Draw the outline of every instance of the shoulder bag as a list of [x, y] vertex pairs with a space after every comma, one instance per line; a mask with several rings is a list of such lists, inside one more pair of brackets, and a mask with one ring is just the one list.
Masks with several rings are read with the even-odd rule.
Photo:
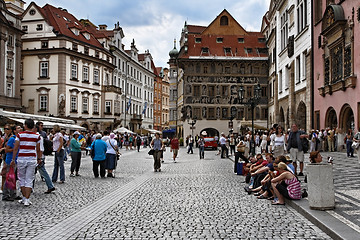
[[116, 154], [116, 158], [118, 161], [120, 157], [118, 152], [112, 144], [110, 139], [108, 140], [110, 145], [114, 150]]

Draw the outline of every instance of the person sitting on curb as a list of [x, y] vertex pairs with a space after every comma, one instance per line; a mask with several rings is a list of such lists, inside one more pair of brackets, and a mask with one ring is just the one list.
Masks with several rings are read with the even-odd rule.
[[285, 198], [292, 200], [296, 200], [301, 199], [302, 194], [301, 189], [301, 185], [299, 181], [295, 175], [289, 171], [287, 169], [287, 165], [284, 163], [280, 162], [278, 165], [278, 170], [281, 174], [277, 177], [272, 179], [271, 182], [272, 187], [275, 195], [278, 199], [277, 201], [273, 200], [272, 205], [285, 205], [285, 201], [284, 203]]
[[268, 153], [266, 155], [265, 153], [266, 160], [262, 162], [267, 162], [267, 164], [259, 169], [252, 173], [250, 174], [254, 177], [254, 181], [253, 188], [248, 191], [249, 194], [253, 192], [257, 192], [260, 191], [262, 186], [261, 181], [266, 177], [267, 177], [269, 171], [274, 171], [273, 164], [275, 159], [274, 158], [272, 154]]
[[255, 177], [254, 173], [261, 168], [267, 165], [268, 163], [263, 157], [261, 154], [257, 154], [256, 157], [257, 162], [256, 163], [251, 165], [250, 168], [250, 170], [248, 174], [249, 175], [251, 176], [250, 182], [249, 186], [244, 187], [245, 191], [251, 194], [253, 188]]

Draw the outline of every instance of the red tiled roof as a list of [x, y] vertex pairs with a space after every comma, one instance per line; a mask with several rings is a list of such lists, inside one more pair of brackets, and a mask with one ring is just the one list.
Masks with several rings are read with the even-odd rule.
[[186, 26], [189, 34], [192, 33], [201, 33], [207, 28], [203, 26], [192, 25], [188, 25]]
[[[145, 59], [145, 53], [143, 54], [138, 54], [138, 60], [140, 61], [144, 61]], [[130, 50], [126, 50], [130, 52], [127, 54], [131, 54], [131, 51]]]
[[46, 4], [41, 10], [43, 14], [47, 19], [50, 25], [54, 27], [54, 31], [58, 32], [58, 33], [86, 43], [94, 46], [99, 48], [103, 48], [99, 41], [91, 34], [89, 40], [85, 38], [82, 34], [76, 35], [72, 32], [70, 28], [74, 27], [82, 32], [86, 31], [89, 32], [89, 30], [81, 24], [79, 20], [75, 18], [72, 14], [68, 13], [66, 10], [60, 9], [48, 4]]

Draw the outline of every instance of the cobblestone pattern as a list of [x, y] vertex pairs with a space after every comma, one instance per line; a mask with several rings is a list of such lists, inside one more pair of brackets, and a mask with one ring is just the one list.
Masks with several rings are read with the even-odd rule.
[[[34, 192], [31, 197], [32, 205], [27, 208], [16, 202], [8, 202], [0, 201], [1, 216], [0, 219], [0, 239], [16, 239], [23, 238], [28, 239], [33, 237], [57, 224], [71, 215], [75, 214], [83, 208], [107, 194], [133, 180], [151, 169], [152, 161], [144, 158], [137, 158], [134, 162], [135, 153], [131, 151], [124, 152], [124, 156], [119, 160], [117, 169], [116, 178], [94, 179], [92, 171], [92, 162], [90, 157], [83, 158], [80, 169], [81, 177], [69, 177], [71, 160], [65, 162], [66, 180], [64, 184], [55, 183], [56, 191], [52, 194], [43, 194], [47, 189], [45, 183], [41, 182], [39, 174], [37, 174]], [[46, 168], [51, 177], [53, 166], [53, 156], [48, 156], [46, 162]]]
[[271, 206], [270, 201], [257, 199], [244, 193], [242, 188], [243, 177], [232, 174], [233, 166], [231, 162], [225, 159], [218, 159], [213, 152], [205, 152], [209, 156], [202, 160], [198, 160], [196, 155], [187, 155], [182, 151], [178, 163], [168, 163], [163, 165], [161, 173], [152, 173], [155, 175], [138, 189], [130, 194], [74, 235], [69, 239], [330, 239], [323, 232], [293, 210], [283, 206]]

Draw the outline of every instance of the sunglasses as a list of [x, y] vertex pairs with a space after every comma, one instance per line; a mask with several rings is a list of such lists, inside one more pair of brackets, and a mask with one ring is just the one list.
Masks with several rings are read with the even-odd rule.
[[4, 128], [4, 130], [10, 130], [10, 128]]

